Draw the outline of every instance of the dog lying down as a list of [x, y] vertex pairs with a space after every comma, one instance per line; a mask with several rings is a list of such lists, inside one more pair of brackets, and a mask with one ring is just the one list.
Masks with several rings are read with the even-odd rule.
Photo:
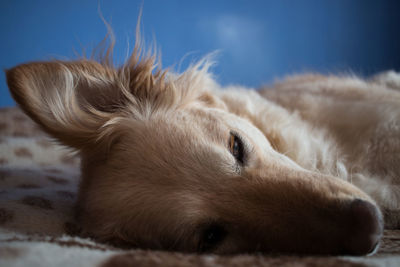
[[20, 65], [7, 71], [7, 81], [13, 96], [24, 111], [48, 133], [63, 144], [80, 152], [82, 176], [77, 205], [77, 219], [87, 235], [101, 241], [129, 247], [215, 253], [271, 252], [308, 254], [357, 255], [372, 253], [377, 249], [384, 227], [389, 228], [399, 228], [399, 191], [397, 186], [400, 178], [400, 75], [391, 71], [367, 81], [358, 78], [315, 75], [293, 76], [259, 92], [236, 86], [221, 88], [208, 72], [209, 64], [206, 59], [177, 75], [154, 69], [157, 61], [137, 47], [124, 65], [116, 68], [107, 59], [101, 63], [91, 60], [37, 62]]

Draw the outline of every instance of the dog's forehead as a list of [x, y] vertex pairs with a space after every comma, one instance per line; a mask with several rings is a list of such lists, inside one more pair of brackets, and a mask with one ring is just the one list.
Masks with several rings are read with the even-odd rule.
[[213, 183], [203, 183], [207, 180], [210, 181], [236, 175], [235, 161], [228, 148], [229, 130], [225, 125], [215, 125], [217, 119], [199, 119], [199, 113], [195, 116], [190, 112], [185, 113], [175, 112], [175, 113], [161, 115], [135, 127], [118, 142], [109, 157], [113, 169], [124, 169], [123, 176], [129, 177], [128, 182], [138, 184], [151, 184], [150, 188], [169, 188], [166, 192], [175, 196], [179, 192], [188, 188], [206, 188]]
[[185, 120], [189, 126], [194, 127], [199, 130], [205, 134], [221, 135], [225, 136], [229, 133], [229, 128], [226, 124], [222, 117], [221, 117], [219, 109], [209, 108], [194, 108], [183, 112], [181, 115], [185, 118]]
[[223, 146], [227, 145], [230, 133], [230, 129], [222, 119], [214, 113], [217, 113], [210, 109], [202, 109], [197, 108], [191, 109], [168, 111], [156, 114], [146, 121], [136, 122], [131, 125], [130, 129], [125, 136], [126, 143], [135, 144], [134, 149], [141, 147], [145, 150], [149, 150], [154, 147], [163, 148], [157, 152], [161, 153], [168, 149], [172, 150], [176, 153], [192, 147], [196, 147], [196, 149], [209, 149], [217, 144]]
[[223, 119], [217, 113], [216, 109], [204, 108], [197, 108], [182, 109], [180, 110], [171, 110], [157, 113], [147, 121], [142, 121], [137, 128], [133, 127], [132, 126], [131, 137], [135, 136], [148, 141], [155, 135], [157, 137], [155, 141], [159, 141], [178, 142], [182, 148], [186, 144], [192, 145], [192, 142], [200, 142], [205, 141], [213, 143], [220, 143], [222, 140], [225, 145], [229, 137], [230, 128]]
[[190, 132], [193, 137], [197, 136], [205, 141], [216, 143], [225, 144], [232, 133], [238, 134], [244, 138], [245, 142], [249, 145], [249, 149], [255, 152], [258, 151], [259, 156], [262, 158], [272, 150], [270, 143], [264, 134], [249, 120], [227, 111], [213, 108], [197, 108], [182, 112], [178, 116], [178, 123], [180, 126], [185, 125], [191, 130], [186, 132]]
[[264, 134], [250, 121], [244, 117], [240, 117], [233, 113], [218, 109], [210, 108], [212, 109], [196, 109], [191, 112], [194, 119], [194, 123], [197, 124], [205, 130], [206, 130], [211, 134], [222, 134], [226, 137], [228, 133], [234, 132], [239, 133], [248, 139], [254, 145], [262, 146], [266, 145], [266, 146], [270, 147], [270, 143]]

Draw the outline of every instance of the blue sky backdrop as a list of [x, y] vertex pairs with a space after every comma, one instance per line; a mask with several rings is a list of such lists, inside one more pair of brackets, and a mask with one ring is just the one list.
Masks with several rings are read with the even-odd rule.
[[[148, 44], [154, 39], [161, 50], [163, 66], [178, 65], [184, 56], [183, 66], [217, 49], [221, 52], [217, 57], [218, 63], [213, 69], [218, 81], [223, 84], [240, 84], [252, 87], [256, 87], [288, 74], [315, 71], [326, 73], [337, 73], [350, 72], [362, 75], [368, 75], [386, 69], [400, 70], [400, 1], [380, 0], [278, 0], [274, 1], [262, 0], [204, 0], [200, 1], [158, 0], [68, 0], [0, 0], [0, 68], [5, 69], [23, 62], [56, 58], [61, 59], [74, 59], [76, 50], [79, 54], [84, 49], [89, 51], [103, 39], [107, 31], [99, 16], [98, 7], [115, 32], [117, 40], [115, 52], [115, 61], [120, 63], [126, 55], [128, 39], [132, 48], [134, 40], [134, 32], [139, 11], [143, 3], [142, 31]], [[0, 106], [15, 105], [8, 92], [3, 73], [0, 77]]]

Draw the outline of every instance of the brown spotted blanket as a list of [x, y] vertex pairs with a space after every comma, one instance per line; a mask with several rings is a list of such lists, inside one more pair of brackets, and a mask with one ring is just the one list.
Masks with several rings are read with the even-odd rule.
[[373, 256], [357, 257], [305, 257], [274, 255], [245, 255], [225, 256], [186, 254], [158, 251], [149, 251], [137, 249], [125, 250], [98, 243], [79, 236], [79, 228], [74, 221], [73, 209], [79, 178], [79, 158], [66, 149], [55, 144], [17, 108], [0, 108], [0, 266], [55, 266], [59, 267], [66, 266], [222, 266], [334, 266], [400, 266], [400, 231], [386, 231], [379, 252]]

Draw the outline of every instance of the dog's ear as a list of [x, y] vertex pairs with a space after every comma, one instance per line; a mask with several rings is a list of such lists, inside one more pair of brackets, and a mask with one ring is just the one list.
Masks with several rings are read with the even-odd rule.
[[116, 70], [93, 61], [83, 61], [65, 62], [58, 61], [23, 64], [6, 71], [7, 83], [14, 98], [25, 112], [46, 131], [68, 146], [80, 149], [96, 141], [102, 126], [114, 116], [124, 105], [124, 94], [118, 87], [118, 74]]

